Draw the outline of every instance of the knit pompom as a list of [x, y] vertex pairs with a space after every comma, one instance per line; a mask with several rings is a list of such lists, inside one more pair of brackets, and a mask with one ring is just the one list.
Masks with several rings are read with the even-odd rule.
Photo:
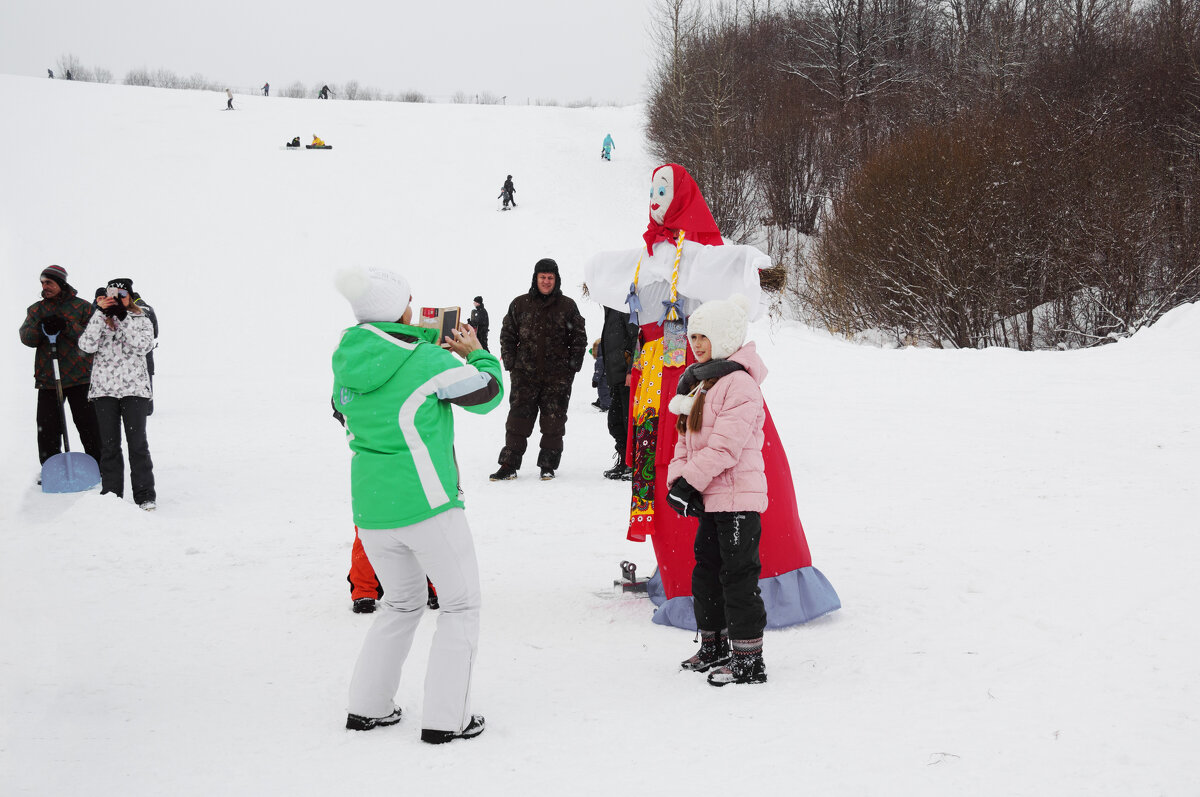
[[690, 413], [695, 400], [693, 395], [676, 394], [670, 401], [668, 405], [669, 410], [676, 415], [686, 415]]

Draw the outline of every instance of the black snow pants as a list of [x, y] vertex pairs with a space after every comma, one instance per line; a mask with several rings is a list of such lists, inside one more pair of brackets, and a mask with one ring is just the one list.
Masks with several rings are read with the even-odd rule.
[[146, 430], [150, 399], [128, 396], [119, 399], [111, 397], [98, 397], [92, 401], [99, 427], [102, 449], [99, 465], [102, 479], [102, 492], [124, 496], [124, 461], [121, 442], [122, 424], [129, 449], [130, 477], [134, 501], [139, 504], [156, 499], [152, 460], [150, 455]]
[[540, 450], [537, 463], [539, 468], [558, 469], [561, 458], [568, 406], [572, 388], [571, 380], [556, 382], [540, 382], [514, 373], [511, 378], [509, 397], [510, 405], [506, 425], [505, 444], [499, 456], [499, 464], [519, 469], [536, 421], [540, 417]]
[[[79, 438], [79, 444], [83, 451], [99, 462], [101, 454], [101, 443], [95, 413], [87, 398], [89, 384], [63, 388], [64, 402], [68, 404]], [[52, 456], [62, 452], [62, 418], [55, 389], [38, 389], [37, 416], [39, 459], [42, 464]]]
[[692, 589], [697, 626], [701, 631], [718, 631], [728, 628], [728, 638], [743, 640], [761, 638], [766, 624], [766, 614], [758, 583], [761, 567], [759, 552], [761, 521], [758, 512], [706, 512], [701, 514], [694, 548], [696, 563], [692, 578]]
[[630, 392], [630, 388], [623, 383], [610, 386], [610, 394], [611, 398], [607, 418], [608, 431], [614, 440], [616, 453], [624, 458], [626, 451], [628, 432], [628, 423]]

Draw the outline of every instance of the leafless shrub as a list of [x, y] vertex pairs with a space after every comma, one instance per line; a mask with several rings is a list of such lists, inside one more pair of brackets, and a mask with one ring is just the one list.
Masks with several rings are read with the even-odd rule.
[[65, 79], [70, 79], [80, 81], [90, 81], [92, 77], [91, 71], [86, 67], [82, 63], [78, 57], [72, 53], [66, 53], [59, 57], [56, 64], [57, 72], [58, 76]]
[[301, 81], [295, 81], [281, 92], [281, 96], [288, 98], [295, 98], [299, 99], [309, 97], [307, 89]]
[[139, 86], [152, 86], [150, 71], [144, 67], [128, 70], [123, 80], [124, 85]]

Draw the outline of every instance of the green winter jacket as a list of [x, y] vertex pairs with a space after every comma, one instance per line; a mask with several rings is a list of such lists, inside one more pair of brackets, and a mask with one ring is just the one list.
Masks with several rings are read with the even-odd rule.
[[357, 527], [367, 529], [389, 529], [412, 525], [453, 507], [464, 507], [458, 491], [458, 469], [454, 456], [453, 404], [483, 415], [498, 406], [503, 394], [500, 364], [496, 357], [483, 349], [471, 353], [465, 362], [435, 343], [439, 331], [394, 323], [372, 323], [346, 329], [332, 360], [334, 379], [332, 403], [336, 414], [345, 424], [348, 443], [352, 451], [351, 482], [353, 512]]

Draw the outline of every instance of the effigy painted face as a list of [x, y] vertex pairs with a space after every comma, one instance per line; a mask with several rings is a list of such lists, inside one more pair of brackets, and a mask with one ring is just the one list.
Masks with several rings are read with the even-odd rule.
[[668, 166], [659, 169], [652, 178], [650, 201], [650, 216], [658, 224], [663, 224], [666, 213], [673, 199], [674, 191], [674, 170]]

